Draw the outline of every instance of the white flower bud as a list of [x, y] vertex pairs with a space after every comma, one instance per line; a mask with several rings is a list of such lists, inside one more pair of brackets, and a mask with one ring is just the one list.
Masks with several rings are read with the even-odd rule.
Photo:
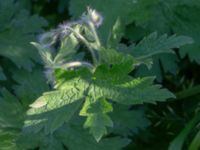
[[75, 22], [64, 22], [64, 23], [59, 25], [59, 31], [61, 35], [62, 38], [69, 35], [69, 34], [72, 32], [68, 29], [71, 28], [77, 25], [77, 24], [81, 24], [77, 21], [73, 21]]
[[93, 23], [95, 27], [99, 27], [102, 23], [103, 22], [103, 18], [101, 14], [100, 16], [100, 13], [99, 13], [95, 10], [88, 7], [87, 11], [88, 11], [86, 16], [85, 13], [82, 17], [82, 21], [83, 20], [87, 23], [92, 22]]

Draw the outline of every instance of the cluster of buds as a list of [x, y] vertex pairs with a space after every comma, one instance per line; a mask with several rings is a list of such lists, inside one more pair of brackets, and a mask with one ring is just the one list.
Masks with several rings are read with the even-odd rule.
[[[97, 64], [97, 59], [93, 50], [94, 48], [95, 50], [94, 46], [92, 47], [89, 41], [84, 36], [80, 29], [85, 28], [85, 27], [89, 29], [93, 35], [96, 42], [96, 45], [100, 45], [100, 41], [97, 34], [96, 29], [97, 28], [101, 25], [103, 21], [103, 17], [97, 11], [92, 9], [88, 7], [87, 12], [82, 15], [82, 16], [78, 21], [68, 22], [61, 24], [55, 29], [45, 33], [39, 36], [39, 42], [41, 46], [50, 51], [49, 55], [53, 56], [52, 54], [58, 55], [57, 54], [55, 50], [56, 45], [61, 42], [66, 38], [70, 36], [72, 32], [76, 37], [78, 39], [85, 44], [88, 49], [91, 53], [94, 63], [95, 64]], [[55, 66], [58, 66], [62, 68], [71, 68], [81, 66], [85, 66], [91, 69], [93, 68], [93, 65], [89, 63], [85, 62], [69, 62], [62, 64], [57, 64], [55, 63], [52, 57], [52, 62], [54, 62], [53, 66], [46, 64], [45, 65], [45, 75], [48, 80], [49, 83], [53, 86], [54, 82], [55, 84], [55, 79], [53, 75], [54, 70], [53, 72]]]
[[103, 21], [103, 19], [102, 15], [95, 10], [92, 9], [88, 7], [87, 9], [87, 13], [84, 13], [80, 19], [81, 20], [70, 22], [66, 22], [62, 24], [59, 25], [58, 28], [40, 35], [39, 38], [39, 42], [42, 46], [46, 47], [50, 47], [54, 44], [59, 40], [61, 40], [67, 36], [71, 33], [71, 30], [68, 29], [75, 27], [77, 25], [82, 25], [84, 24], [89, 25], [93, 24], [96, 28], [100, 27]]

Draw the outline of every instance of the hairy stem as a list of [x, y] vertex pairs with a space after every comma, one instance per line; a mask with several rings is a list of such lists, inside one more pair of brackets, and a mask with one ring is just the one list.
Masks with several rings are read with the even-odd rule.
[[54, 66], [54, 68], [62, 68], [67, 69], [71, 68], [84, 66], [88, 68], [93, 70], [94, 68], [95, 67], [91, 64], [87, 62], [75, 61], [67, 63], [66, 63], [62, 65]]
[[98, 61], [95, 54], [93, 49], [91, 47], [89, 42], [80, 34], [72, 28], [71, 27], [67, 27], [67, 29], [68, 29], [75, 34], [75, 37], [76, 35], [78, 39], [79, 39], [86, 45], [90, 52], [92, 56], [93, 62], [95, 66], [98, 64]]
[[102, 46], [101, 45], [101, 43], [96, 31], [96, 29], [93, 23], [91, 22], [90, 21], [89, 26], [93, 34], [98, 47]]

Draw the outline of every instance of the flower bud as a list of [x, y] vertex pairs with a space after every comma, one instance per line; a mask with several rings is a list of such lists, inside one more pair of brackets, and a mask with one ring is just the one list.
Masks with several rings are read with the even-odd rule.
[[59, 25], [60, 32], [62, 36], [65, 36], [70, 34], [70, 32], [68, 28], [71, 27], [71, 23], [66, 22], [64, 23]]
[[100, 13], [99, 13], [95, 10], [88, 7], [87, 12], [88, 10], [87, 15], [84, 14], [82, 18], [82, 20], [83, 20], [87, 23], [93, 22], [91, 23], [93, 23], [95, 27], [99, 27], [102, 23], [103, 22], [103, 18], [101, 14], [100, 16]]

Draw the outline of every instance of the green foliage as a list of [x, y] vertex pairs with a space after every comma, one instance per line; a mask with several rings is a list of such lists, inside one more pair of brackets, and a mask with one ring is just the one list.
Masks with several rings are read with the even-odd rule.
[[148, 57], [161, 53], [166, 53], [173, 52], [169, 50], [173, 48], [178, 48], [181, 46], [186, 45], [184, 44], [189, 44], [193, 43], [192, 39], [184, 36], [175, 37], [177, 36], [172, 36], [168, 38], [167, 35], [164, 35], [158, 38], [157, 34], [155, 33], [152, 34], [148, 36], [149, 37], [143, 39], [137, 46], [133, 48], [132, 53], [132, 55], [140, 59], [148, 58]]
[[11, 93], [4, 89], [4, 90], [1, 91], [2, 96], [0, 99], [0, 108], [1, 106], [0, 113], [0, 137], [1, 141], [0, 142], [0, 146], [2, 149], [9, 150], [18, 150], [16, 143], [16, 141], [19, 135], [21, 129], [23, 125], [23, 123], [25, 116], [25, 112], [22, 106], [15, 96], [14, 97]]
[[[28, 107], [30, 103], [31, 103], [39, 96], [45, 91], [46, 91], [49, 89], [42, 72], [41, 69], [37, 68], [34, 68], [34, 71], [30, 72], [28, 72], [24, 70], [18, 70], [14, 69], [12, 70], [13, 74], [12, 78], [15, 80], [16, 84], [13, 86], [14, 92], [17, 95], [24, 107]], [[38, 86], [39, 85], [41, 86]]]
[[112, 130], [113, 133], [124, 136], [125, 137], [132, 136], [136, 134], [142, 130], [143, 130], [149, 126], [150, 124], [149, 120], [145, 117], [144, 111], [143, 109], [135, 108], [130, 110], [130, 109], [128, 106], [120, 105], [115, 104], [114, 107], [115, 113], [114, 111], [111, 115], [111, 119], [112, 117], [114, 123], [114, 127]]
[[0, 55], [8, 58], [20, 68], [22, 67], [26, 69], [31, 70], [31, 69], [34, 65], [33, 61], [39, 62], [39, 58], [36, 52], [29, 42], [33, 40], [35, 40], [34, 35], [35, 34], [41, 32], [43, 27], [47, 25], [47, 23], [43, 18], [39, 17], [36, 15], [32, 15], [27, 11], [21, 8], [19, 3], [14, 2], [14, 0], [9, 0], [5, 1], [0, 1], [0, 11], [1, 15], [0, 20], [0, 25]]
[[[88, 74], [89, 77], [85, 79], [78, 78], [67, 79], [67, 74], [65, 77], [66, 81], [62, 81], [62, 85], [58, 86], [58, 90], [46, 93], [31, 105], [32, 109], [28, 113], [29, 116], [25, 128], [33, 128], [33, 130], [39, 132], [45, 125], [45, 133], [48, 134], [53, 132], [65, 122], [70, 120], [79, 108], [81, 103], [80, 100], [86, 99], [85, 103], [80, 113], [81, 116], [86, 116], [88, 117], [84, 125], [86, 127], [91, 127], [91, 132], [98, 142], [106, 132], [106, 128], [103, 126], [108, 126], [113, 127], [112, 122], [110, 118], [105, 114], [112, 111], [112, 105], [101, 98], [111, 99], [116, 102], [120, 104], [130, 105], [133, 104], [141, 104], [145, 102], [151, 103], [155, 103], [155, 101], [163, 101], [168, 98], [173, 97], [173, 94], [164, 89], [160, 89], [160, 86], [156, 85], [152, 85], [152, 78], [135, 79], [131, 79], [127, 80], [128, 78], [124, 72], [119, 72], [119, 74], [116, 74], [119, 70], [116, 68], [120, 66], [113, 66], [111, 70], [105, 66], [99, 66], [96, 70], [93, 75]], [[63, 79], [64, 74], [74, 73], [72, 72], [65, 72], [61, 74]], [[46, 117], [52, 119], [45, 120]], [[35, 118], [36, 115], [41, 115], [39, 116]], [[79, 76], [82, 74], [76, 74]], [[118, 76], [121, 74], [123, 76]], [[125, 79], [128, 81], [123, 81]]]
[[[169, 71], [173, 74], [176, 70], [177, 66], [172, 63], [177, 61], [176, 56], [173, 55], [174, 51], [173, 51], [170, 49], [177, 48], [178, 48], [183, 45], [193, 43], [193, 41], [192, 39], [185, 36], [178, 36], [178, 37], [174, 35], [170, 37], [167, 37], [167, 35], [162, 35], [162, 36], [158, 38], [157, 35], [157, 33], [153, 33], [146, 38], [141, 41], [137, 46], [130, 46], [129, 50], [130, 49], [132, 51], [128, 52], [134, 56], [137, 56], [139, 60], [137, 61], [143, 61], [143, 59], [150, 57], [152, 57], [153, 61], [154, 61], [153, 64], [151, 71], [149, 71], [149, 68], [143, 65], [143, 66], [139, 68], [137, 72], [138, 76], [141, 76], [142, 74], [149, 75], [154, 75], [155, 71], [157, 75], [157, 79], [160, 80], [162, 79], [162, 75], [159, 68], [159, 63], [163, 63], [162, 64], [164, 71], [165, 72]], [[170, 53], [168, 54], [159, 54], [161, 53]]]
[[[104, 1], [98, 0], [46, 0], [42, 1], [34, 0], [1, 0], [0, 5], [0, 98], [0, 149], [5, 150], [101, 150], [139, 149], [143, 150], [178, 149], [184, 149], [195, 150], [199, 149], [199, 90], [198, 67], [200, 55], [199, 50], [199, 20], [200, 0], [194, 0], [108, 0]], [[35, 35], [42, 33], [47, 24], [47, 19], [50, 24], [49, 28], [55, 28], [55, 24], [62, 22], [64, 18], [73, 21], [60, 24], [56, 29], [52, 29], [38, 36], [38, 41]]]
[[130, 141], [127, 139], [125, 139], [118, 137], [105, 138], [103, 139], [97, 144], [95, 140], [89, 135], [88, 136], [88, 131], [83, 130], [82, 127], [76, 126], [70, 126], [62, 129], [62, 132], [60, 132], [60, 136], [63, 137], [64, 144], [70, 149], [68, 150], [82, 150], [84, 146], [84, 149], [87, 150], [101, 150], [102, 148], [106, 150], [119, 150], [126, 146]]
[[[101, 16], [105, 16], [104, 20], [105, 20], [100, 30], [100, 33], [103, 38], [103, 40], [107, 40], [105, 39], [110, 35], [108, 35], [111, 30], [117, 19], [118, 17], [119, 19], [120, 17], [121, 21], [125, 21], [126, 23], [130, 23], [129, 17], [128, 16], [130, 12], [131, 12], [134, 5], [134, 1], [130, 0], [125, 1], [116, 0], [114, 3], [112, 0], [108, 0], [103, 3], [102, 2], [101, 0], [87, 0], [83, 1], [79, 0], [73, 0], [75, 1], [70, 1], [70, 9], [69, 7], [70, 12], [73, 16], [77, 18], [78, 17], [84, 12], [86, 7], [89, 6], [96, 9], [103, 15]], [[110, 7], [111, 9], [106, 9]], [[107, 6], [107, 8], [103, 7], [106, 6]], [[124, 7], [121, 7], [122, 6]]]
[[17, 147], [17, 146], [15, 142], [18, 136], [19, 132], [14, 130], [12, 131], [10, 128], [7, 132], [4, 128], [4, 130], [1, 130], [0, 133], [0, 138], [1, 140], [0, 145], [1, 149], [6, 150], [19, 150]]
[[199, 130], [192, 142], [189, 148], [191, 150], [198, 150], [200, 146], [199, 142], [200, 138], [200, 132]]
[[[174, 95], [166, 89], [162, 89], [160, 85], [154, 85], [153, 83], [154, 77], [134, 78], [128, 74], [133, 71], [136, 64], [139, 65], [144, 61], [157, 53], [168, 52], [170, 48], [175, 48], [188, 43], [191, 43], [191, 39], [187, 37], [175, 37], [167, 38], [165, 35], [158, 39], [156, 34], [151, 35], [136, 46], [133, 50], [132, 56], [127, 55], [112, 48], [108, 49], [102, 45], [96, 31], [95, 24], [96, 18], [101, 17], [95, 10], [88, 9], [87, 15], [82, 17], [83, 24], [65, 25], [65, 29], [59, 28], [52, 31], [63, 36], [60, 42], [61, 42], [59, 50], [57, 50], [57, 54], [53, 54], [50, 49], [52, 47], [46, 47], [46, 45], [33, 43], [38, 49], [44, 61], [46, 67], [51, 70], [52, 76], [55, 76], [50, 80], [54, 86], [54, 90], [50, 92], [46, 92], [33, 103], [29, 106], [33, 107], [28, 112], [24, 127], [24, 134], [39, 133], [43, 132], [47, 136], [53, 136], [59, 129], [71, 124], [74, 118], [80, 117], [78, 118], [86, 117], [85, 123], [78, 124], [85, 128], [89, 128], [89, 133], [92, 134], [98, 143], [108, 134], [108, 128], [114, 128], [114, 133], [117, 132], [117, 128], [116, 123], [120, 121], [119, 119], [115, 119], [116, 122], [113, 122], [112, 118], [109, 114], [117, 111], [122, 113], [124, 110], [119, 110], [121, 107], [113, 109], [112, 103], [117, 103], [120, 105], [129, 105], [127, 106], [146, 103], [156, 103], [156, 101], [164, 101], [169, 98], [174, 98]], [[83, 57], [80, 61], [74, 61], [69, 59], [65, 59], [64, 56], [72, 56], [77, 54], [77, 47], [78, 41], [85, 45], [91, 54], [92, 60], [94, 62], [86, 62]], [[138, 126], [130, 127], [127, 123], [127, 126], [121, 128], [125, 130], [137, 131]], [[147, 124], [142, 128], [148, 127], [148, 121], [144, 119], [142, 120]], [[91, 41], [87, 39], [89, 32]], [[57, 143], [56, 139], [52, 141]], [[52, 37], [52, 41], [56, 38]], [[152, 43], [152, 47], [148, 45]], [[61, 61], [57, 61], [59, 57]], [[128, 133], [124, 133], [125, 137]], [[79, 111], [79, 116], [76, 115]], [[118, 59], [122, 60], [117, 62]], [[145, 50], [145, 53], [141, 52]], [[124, 111], [128, 113], [130, 111]], [[65, 31], [67, 28], [68, 32]], [[118, 40], [117, 38], [113, 40]]]
[[107, 134], [106, 126], [107, 127], [113, 127], [113, 123], [109, 116], [106, 114], [113, 111], [112, 105], [105, 100], [93, 100], [88, 98], [88, 100], [87, 98], [83, 107], [80, 112], [80, 116], [87, 116], [87, 120], [85, 121], [84, 126], [86, 128], [90, 128], [90, 132], [95, 138], [95, 139], [99, 142], [103, 136], [103, 135]]
[[[169, 147], [169, 150], [181, 150], [183, 146], [184, 142], [184, 141], [188, 135], [189, 133], [195, 125], [198, 121], [199, 122], [200, 117], [198, 113], [186, 126], [181, 132], [171, 143]], [[194, 149], [192, 148], [191, 147], [193, 147], [193, 146], [196, 147], [196, 146], [193, 145], [190, 147], [192, 149], [192, 150], [196, 150]], [[196, 148], [197, 150], [198, 148], [198, 144], [197, 146], [197, 148]], [[192, 144], [194, 144], [193, 142]]]
[[[199, 5], [199, 1], [189, 1], [185, 0], [181, 1], [177, 0], [175, 1], [169, 0], [165, 1], [161, 0], [150, 1], [146, 0], [141, 0], [136, 3], [137, 8], [133, 14], [134, 21], [136, 25], [133, 30], [126, 29], [130, 32], [127, 32], [127, 36], [133, 40], [137, 40], [134, 36], [135, 34], [144, 35], [153, 31], [156, 31], [160, 33], [170, 33], [172, 32], [179, 35], [184, 35], [192, 37], [194, 40], [194, 44], [185, 46], [180, 48], [178, 52], [182, 58], [189, 56], [190, 60], [199, 63], [199, 48], [198, 44], [199, 38], [198, 39], [199, 27], [199, 20], [197, 16], [200, 7]], [[152, 68], [151, 73], [159, 76], [158, 80], [162, 81], [162, 75], [161, 68], [163, 68], [165, 73], [169, 72], [175, 74], [178, 69], [176, 61], [179, 61], [179, 57], [170, 55], [170, 57], [164, 55], [160, 55], [155, 58], [154, 64], [158, 64]], [[141, 14], [145, 14], [145, 17], [138, 16]]]
[[[179, 48], [179, 47], [184, 45], [193, 43], [193, 41], [192, 39], [185, 36], [175, 36], [167, 37], [167, 35], [162, 35], [159, 39], [157, 33], [152, 33], [147, 37], [143, 39], [140, 43], [135, 46], [136, 45], [132, 45], [128, 48], [127, 52], [134, 57], [136, 57], [135, 59], [140, 62], [142, 62], [146, 63], [147, 58], [151, 58], [152, 56], [157, 55], [161, 53], [174, 53], [171, 49], [175, 48]], [[149, 60], [147, 61], [151, 61], [153, 60]], [[164, 62], [166, 62], [165, 60]]]
[[[104, 20], [104, 24], [100, 30], [105, 32], [104, 36], [108, 36], [108, 35], [112, 29], [112, 27], [119, 16], [119, 18], [123, 23], [120, 28], [127, 31], [125, 36], [134, 41], [139, 40], [146, 35], [146, 36], [152, 32], [156, 31], [160, 34], [166, 33], [171, 33], [171, 31], [176, 34], [180, 35], [185, 35], [189, 36], [193, 38], [195, 42], [194, 44], [181, 47], [179, 52], [182, 58], [189, 54], [190, 59], [199, 62], [198, 45], [198, 20], [196, 16], [199, 8], [199, 2], [195, 1], [178, 1], [180, 0], [173, 1], [169, 0], [165, 1], [161, 0], [150, 0], [126, 1], [126, 3], [119, 1], [114, 2], [111, 0], [104, 3], [100, 1], [87, 0], [87, 1], [74, 0], [70, 2], [70, 11], [73, 16], [76, 17], [82, 13], [87, 6], [91, 6], [96, 8], [99, 11], [105, 16]], [[150, 70], [144, 66], [140, 67], [138, 73], [140, 77], [141, 74], [152, 75], [156, 75], [158, 80], [158, 81], [162, 81], [163, 77], [162, 68], [164, 69], [164, 73], [168, 73], [176, 74], [178, 68], [177, 63], [179, 61], [178, 57], [171, 54], [167, 55], [163, 54], [160, 54], [154, 57], [154, 64], [151, 70]], [[109, 8], [111, 7], [113, 12], [110, 12]], [[131, 26], [129, 24], [131, 23], [136, 24]], [[194, 6], [197, 6], [194, 10]], [[121, 6], [124, 5], [123, 9]], [[132, 31], [130, 28], [133, 27]]]

